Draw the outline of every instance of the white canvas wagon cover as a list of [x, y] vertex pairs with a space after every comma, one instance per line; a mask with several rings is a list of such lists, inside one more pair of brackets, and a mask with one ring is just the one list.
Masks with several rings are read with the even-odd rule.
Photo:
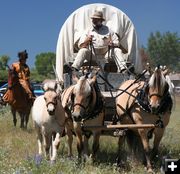
[[56, 54], [56, 69], [59, 80], [64, 81], [63, 78], [63, 66], [64, 64], [69, 62], [73, 62], [74, 59], [77, 53], [74, 53], [74, 46], [75, 42], [79, 39], [83, 32], [88, 28], [92, 26], [91, 19], [92, 14], [95, 10], [99, 10], [103, 11], [104, 19], [105, 17], [105, 22], [104, 22], [107, 26], [111, 28], [111, 30], [118, 34], [120, 37], [120, 42], [123, 47], [128, 51], [128, 55], [130, 60], [135, 65], [135, 69], [140, 71], [141, 73], [141, 68], [139, 68], [141, 63], [141, 61], [139, 53], [138, 42], [136, 32], [133, 24], [127, 15], [117, 8], [110, 5], [98, 3], [94, 3], [96, 4], [91, 4], [83, 6], [80, 8], [74, 11], [67, 19], [63, 25], [60, 31], [57, 43]]

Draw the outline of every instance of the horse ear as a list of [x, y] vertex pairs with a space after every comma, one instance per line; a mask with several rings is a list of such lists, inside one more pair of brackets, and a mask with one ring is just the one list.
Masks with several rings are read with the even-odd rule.
[[61, 86], [57, 81], [56, 83], [56, 87], [55, 90], [56, 88], [56, 93], [59, 94], [63, 93], [62, 92], [62, 87]]
[[44, 91], [47, 91], [48, 90], [48, 86], [47, 83], [44, 83], [44, 85], [42, 87]]
[[169, 74], [169, 69], [165, 69], [164, 71], [163, 69], [163, 75], [165, 76]]
[[90, 79], [90, 84], [94, 84], [96, 82], [97, 78], [96, 76], [93, 76], [91, 80]]

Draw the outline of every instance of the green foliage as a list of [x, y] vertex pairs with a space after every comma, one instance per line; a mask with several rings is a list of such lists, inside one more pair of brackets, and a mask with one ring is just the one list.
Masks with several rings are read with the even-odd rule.
[[2, 56], [0, 56], [0, 70], [6, 70], [6, 65], [7, 65], [10, 58], [8, 57], [10, 56], [4, 55]]
[[8, 57], [10, 56], [4, 55], [2, 56], [0, 56], [0, 81], [7, 81], [8, 77], [8, 72], [6, 68], [6, 64], [7, 65], [10, 58]]
[[7, 81], [8, 77], [8, 71], [6, 70], [0, 70], [0, 81]]
[[55, 53], [49, 52], [47, 53], [42, 53], [36, 56], [35, 67], [36, 70], [38, 74], [44, 76], [48, 77], [52, 75], [53, 74], [54, 74], [53, 68], [52, 65], [55, 65], [55, 60], [56, 56]]
[[46, 76], [42, 75], [39, 74], [36, 69], [32, 68], [31, 71], [31, 81], [37, 82], [41, 82], [47, 78]]
[[162, 65], [166, 65], [171, 69], [178, 71], [180, 71], [180, 42], [179, 37], [177, 33], [173, 33], [167, 32], [163, 34], [159, 33], [161, 32], [157, 32], [154, 34], [155, 33], [151, 33], [149, 39], [148, 38], [148, 43], [147, 50], [152, 62], [155, 66], [159, 64]]
[[45, 53], [41, 53], [36, 56], [35, 64], [35, 68], [32, 68], [31, 71], [31, 81], [41, 82], [46, 79], [54, 79], [55, 77], [54, 71], [53, 69], [53, 65], [55, 65], [55, 61], [56, 57], [55, 53], [49, 52]]

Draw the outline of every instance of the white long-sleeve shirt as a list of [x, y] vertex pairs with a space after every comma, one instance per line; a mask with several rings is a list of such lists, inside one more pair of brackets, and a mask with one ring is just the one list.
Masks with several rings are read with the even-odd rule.
[[117, 35], [111, 30], [107, 26], [103, 25], [98, 29], [100, 30], [97, 30], [93, 28], [86, 30], [85, 32], [80, 38], [78, 45], [79, 46], [83, 43], [84, 43], [87, 37], [92, 36], [92, 42], [95, 49], [98, 55], [99, 54], [105, 54], [107, 52], [109, 43], [110, 43], [110, 41], [115, 45], [119, 45], [119, 39]]

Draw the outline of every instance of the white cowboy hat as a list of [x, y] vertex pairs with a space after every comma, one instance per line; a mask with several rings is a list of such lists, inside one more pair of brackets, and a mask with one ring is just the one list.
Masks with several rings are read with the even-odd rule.
[[104, 21], [105, 20], [103, 16], [103, 12], [101, 11], [97, 11], [97, 9], [91, 17], [91, 19], [95, 18], [98, 19], [102, 19]]

